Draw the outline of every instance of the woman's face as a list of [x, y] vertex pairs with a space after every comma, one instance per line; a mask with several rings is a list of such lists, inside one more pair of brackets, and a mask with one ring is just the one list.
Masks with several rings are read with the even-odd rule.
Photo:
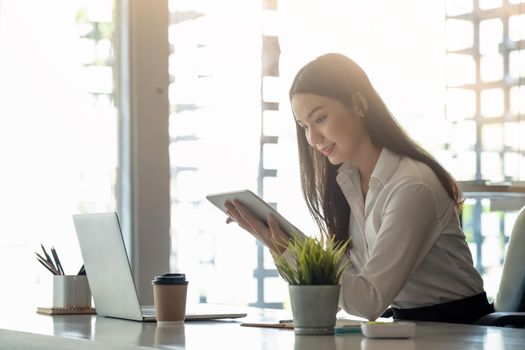
[[358, 154], [364, 140], [368, 138], [368, 134], [362, 117], [351, 111], [337, 100], [332, 98], [313, 94], [303, 93], [298, 93], [292, 96], [291, 104], [296, 121], [304, 130], [306, 138], [309, 144], [327, 157], [330, 162], [335, 165], [340, 164], [348, 160], [354, 160]]

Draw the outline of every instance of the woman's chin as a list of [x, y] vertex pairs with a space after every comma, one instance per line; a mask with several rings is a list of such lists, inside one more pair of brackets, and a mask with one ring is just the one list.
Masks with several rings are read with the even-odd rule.
[[342, 160], [336, 157], [327, 157], [329, 162], [333, 165], [339, 165], [343, 163], [345, 161], [343, 160]]

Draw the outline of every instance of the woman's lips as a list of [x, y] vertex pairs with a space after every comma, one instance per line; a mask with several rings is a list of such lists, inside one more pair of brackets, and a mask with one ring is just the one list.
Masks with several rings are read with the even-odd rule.
[[328, 146], [321, 149], [320, 152], [324, 154], [326, 156], [327, 156], [331, 153], [335, 146], [335, 144], [332, 144]]

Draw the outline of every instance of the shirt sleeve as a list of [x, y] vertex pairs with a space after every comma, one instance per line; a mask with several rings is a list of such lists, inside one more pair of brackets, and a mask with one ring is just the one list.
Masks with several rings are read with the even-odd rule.
[[376, 319], [393, 301], [425, 258], [441, 232], [438, 217], [438, 210], [431, 190], [425, 184], [417, 183], [400, 185], [391, 195], [384, 205], [382, 222], [373, 247], [368, 259], [359, 274], [355, 274], [350, 269], [345, 271], [341, 279], [341, 292], [339, 306], [343, 308], [346, 312], [372, 320]]

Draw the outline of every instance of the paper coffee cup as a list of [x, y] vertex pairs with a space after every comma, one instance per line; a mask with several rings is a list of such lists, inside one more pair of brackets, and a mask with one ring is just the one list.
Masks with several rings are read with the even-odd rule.
[[179, 273], [170, 273], [159, 276], [156, 276], [152, 282], [153, 288], [155, 309], [157, 322], [165, 323], [178, 324], [183, 323], [185, 318], [187, 290], [188, 282], [186, 279], [185, 274]]

